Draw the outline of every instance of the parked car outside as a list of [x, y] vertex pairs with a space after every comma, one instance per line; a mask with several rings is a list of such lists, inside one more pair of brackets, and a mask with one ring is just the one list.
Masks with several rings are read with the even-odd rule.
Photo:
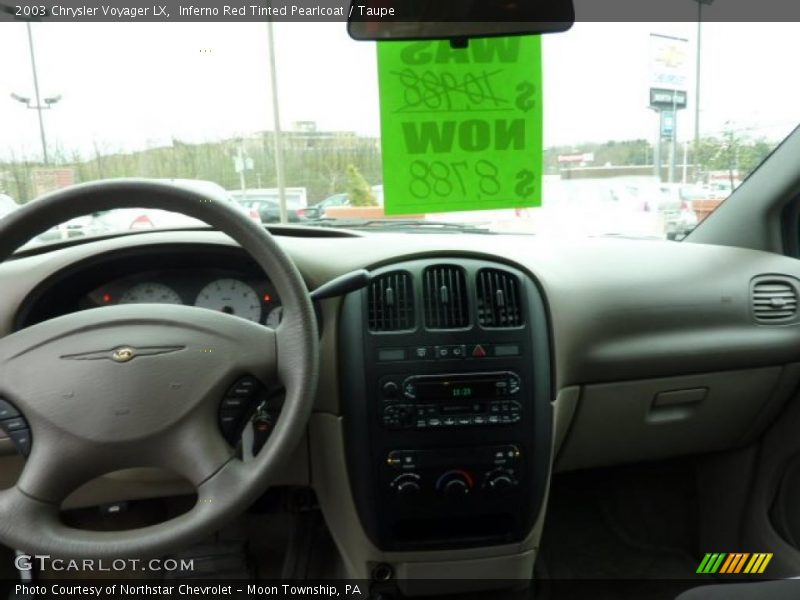
[[325, 212], [329, 207], [349, 206], [348, 193], [338, 193], [328, 197], [316, 204], [308, 207], [305, 211], [304, 215], [306, 219], [321, 219], [325, 217]]
[[[302, 212], [302, 216], [310, 220], [326, 218], [325, 212], [328, 208], [333, 207], [348, 206], [350, 205], [348, 193], [343, 192], [331, 195], [313, 206], [310, 206]], [[371, 187], [374, 196], [379, 205], [383, 207], [384, 201], [384, 192], [383, 185], [376, 185]]]
[[632, 181], [625, 187], [635, 200], [639, 209], [657, 216], [661, 222], [662, 235], [671, 240], [684, 237], [697, 225], [697, 217], [692, 210], [691, 203], [684, 196], [689, 192], [682, 192], [682, 184], [666, 184], [658, 182], [655, 178], [646, 178]]
[[[90, 224], [86, 227], [87, 233], [98, 234], [109, 231], [132, 230], [163, 229], [205, 227], [207, 224], [197, 219], [173, 212], [155, 209], [141, 208], [117, 209], [94, 214]], [[155, 180], [191, 189], [196, 191], [221, 195], [237, 209], [254, 221], [261, 225], [261, 219], [257, 212], [246, 208], [235, 202], [234, 198], [218, 184], [209, 181], [178, 179]]]
[[702, 190], [694, 186], [679, 184], [662, 184], [660, 188], [662, 193], [661, 200], [658, 204], [658, 209], [664, 220], [665, 232], [668, 239], [681, 239], [697, 226], [698, 218], [693, 206], [693, 201], [702, 197]]
[[[279, 200], [270, 195], [261, 195], [248, 193], [244, 196], [240, 193], [231, 192], [236, 202], [247, 209], [256, 211], [262, 223], [279, 223], [281, 220]], [[301, 219], [297, 210], [287, 207], [287, 218], [289, 222], [299, 222]]]

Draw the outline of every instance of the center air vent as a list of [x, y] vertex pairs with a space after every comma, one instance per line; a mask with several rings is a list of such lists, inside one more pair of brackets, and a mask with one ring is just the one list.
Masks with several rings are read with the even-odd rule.
[[414, 328], [414, 299], [411, 277], [409, 273], [404, 271], [396, 271], [375, 277], [368, 286], [368, 326], [371, 331], [378, 332], [405, 330]]
[[426, 327], [430, 329], [447, 329], [462, 328], [468, 326], [469, 320], [466, 279], [462, 268], [452, 265], [440, 265], [426, 268], [423, 275], [423, 289]]
[[763, 323], [779, 323], [793, 320], [797, 315], [797, 307], [798, 299], [796, 287], [790, 280], [770, 277], [757, 280], [753, 286], [753, 313], [756, 320]]
[[480, 325], [487, 327], [503, 328], [521, 326], [523, 322], [518, 279], [510, 273], [496, 269], [481, 269], [476, 277], [478, 318]]

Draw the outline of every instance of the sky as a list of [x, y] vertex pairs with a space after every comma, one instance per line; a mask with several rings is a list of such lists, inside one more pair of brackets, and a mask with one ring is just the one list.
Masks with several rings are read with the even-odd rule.
[[[272, 108], [268, 69], [267, 24], [261, 23], [33, 23], [33, 31], [41, 95], [63, 97], [44, 117], [49, 147], [84, 156], [167, 144], [174, 138], [187, 142], [213, 141], [273, 129]], [[655, 137], [655, 113], [647, 108], [650, 73], [650, 33], [659, 33], [688, 38], [689, 106], [678, 114], [678, 140], [694, 138], [694, 77], [696, 23], [577, 23], [568, 33], [543, 36], [544, 146]], [[791, 65], [800, 52], [800, 41], [795, 23], [709, 23], [702, 25], [701, 134], [719, 133], [729, 122], [744, 133], [778, 142], [800, 122], [800, 82]], [[343, 23], [276, 23], [275, 36], [281, 126], [289, 130], [295, 121], [316, 121], [319, 130], [345, 130], [373, 136], [380, 132], [375, 45], [349, 39]], [[26, 29], [23, 23], [0, 23], [0, 158], [41, 155], [37, 114], [10, 98], [11, 93], [32, 97], [34, 92]]]

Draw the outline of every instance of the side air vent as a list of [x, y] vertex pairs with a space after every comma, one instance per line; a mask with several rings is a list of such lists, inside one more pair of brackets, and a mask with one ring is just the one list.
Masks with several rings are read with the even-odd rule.
[[423, 290], [426, 326], [430, 329], [450, 329], [468, 327], [469, 319], [466, 280], [463, 269], [453, 265], [439, 265], [426, 268], [423, 275]]
[[797, 317], [798, 305], [798, 296], [796, 286], [789, 280], [780, 278], [766, 277], [755, 281], [752, 290], [753, 313], [756, 320], [763, 323], [779, 323], [793, 320]]
[[516, 327], [523, 324], [523, 319], [518, 279], [510, 273], [496, 269], [483, 269], [478, 272], [476, 283], [478, 318], [479, 324], [485, 327], [501, 328]]
[[368, 288], [368, 328], [374, 332], [385, 332], [412, 329], [415, 323], [414, 312], [414, 299], [411, 275], [404, 271], [394, 271], [377, 277], [372, 280]]

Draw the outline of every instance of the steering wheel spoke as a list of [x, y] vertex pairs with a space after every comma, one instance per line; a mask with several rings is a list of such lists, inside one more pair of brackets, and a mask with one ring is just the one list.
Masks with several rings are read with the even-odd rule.
[[196, 487], [206, 481], [234, 457], [234, 451], [221, 436], [215, 418], [199, 411], [182, 423], [153, 441], [147, 454], [152, 464], [184, 477]]

